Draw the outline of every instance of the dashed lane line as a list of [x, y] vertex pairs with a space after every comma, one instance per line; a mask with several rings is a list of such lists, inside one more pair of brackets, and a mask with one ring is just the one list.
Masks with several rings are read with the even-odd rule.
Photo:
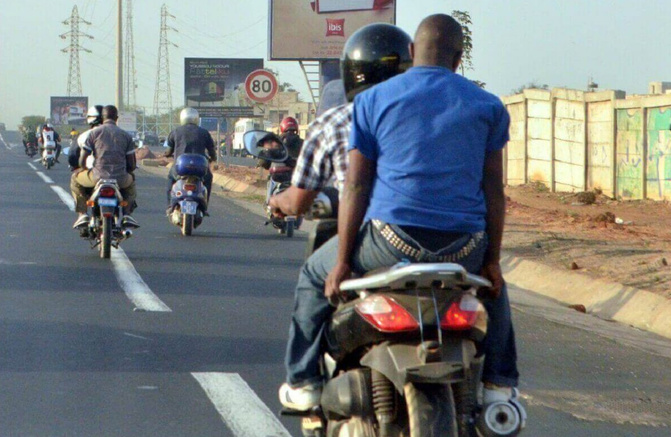
[[45, 183], [50, 184], [55, 184], [55, 182], [50, 178], [40, 171], [36, 171], [37, 174]]
[[37, 171], [37, 169], [32, 163], [28, 162], [27, 165], [32, 169], [36, 171]]
[[75, 211], [75, 204], [74, 200], [71, 195], [71, 194], [61, 187], [57, 185], [51, 185], [51, 189], [56, 193], [64, 204], [73, 212]]
[[135, 305], [138, 310], [158, 312], [173, 312], [170, 308], [155, 295], [137, 272], [123, 250], [124, 249], [113, 249], [111, 253], [111, 260], [114, 267], [114, 271], [118, 281], [127, 296]]
[[242, 378], [238, 373], [214, 373], [192, 373], [193, 377], [197, 380], [210, 399], [221, 416], [222, 420], [236, 437], [290, 437], [290, 434], [277, 418]]

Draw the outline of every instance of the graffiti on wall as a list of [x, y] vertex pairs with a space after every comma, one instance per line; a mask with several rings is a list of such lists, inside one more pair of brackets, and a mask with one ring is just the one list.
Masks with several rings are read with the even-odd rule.
[[643, 117], [641, 108], [635, 109], [621, 109], [617, 110], [617, 136], [616, 140], [617, 154], [617, 196], [625, 199], [641, 199], [643, 196], [644, 159], [643, 152]]
[[671, 107], [664, 107], [662, 108], [652, 108], [648, 109], [647, 130], [648, 147], [646, 176], [647, 184], [647, 197], [660, 200], [671, 198]]

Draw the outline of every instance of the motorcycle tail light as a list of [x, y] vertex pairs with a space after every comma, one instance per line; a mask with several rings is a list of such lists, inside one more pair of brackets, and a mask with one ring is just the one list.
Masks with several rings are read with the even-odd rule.
[[197, 186], [194, 184], [184, 184], [183, 187], [184, 190], [187, 191], [196, 191]]
[[419, 325], [413, 316], [404, 308], [397, 303], [392, 299], [382, 295], [371, 295], [355, 305], [357, 313], [361, 315], [366, 321], [380, 331], [385, 332], [395, 332], [410, 331], [418, 329]]
[[116, 190], [115, 192], [114, 188], [108, 187], [104, 187], [102, 188], [101, 188], [99, 193], [101, 197], [116, 197]]
[[441, 328], [448, 330], [465, 330], [473, 328], [477, 321], [479, 313], [482, 311], [482, 306], [476, 297], [469, 294], [465, 294], [460, 301], [453, 302], [441, 319]]

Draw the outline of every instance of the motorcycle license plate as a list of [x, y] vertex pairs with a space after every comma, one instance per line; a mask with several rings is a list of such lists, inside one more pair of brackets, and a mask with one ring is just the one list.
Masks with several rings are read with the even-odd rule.
[[98, 199], [98, 202], [99, 206], [108, 206], [113, 207], [117, 206], [117, 199], [113, 198], [102, 198], [102, 197]]
[[190, 215], [195, 215], [197, 211], [197, 209], [198, 203], [193, 201], [181, 201], [180, 204], [180, 208], [182, 212], [182, 213]]

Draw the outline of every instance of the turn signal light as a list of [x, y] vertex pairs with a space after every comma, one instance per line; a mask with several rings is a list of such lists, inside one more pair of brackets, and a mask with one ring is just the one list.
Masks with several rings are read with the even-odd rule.
[[474, 327], [478, 317], [478, 314], [481, 309], [481, 303], [473, 296], [466, 293], [459, 302], [453, 302], [441, 319], [441, 328], [448, 330], [466, 330]]
[[371, 295], [355, 305], [356, 310], [367, 322], [380, 331], [385, 332], [395, 332], [410, 331], [419, 329], [419, 324], [411, 314], [404, 308], [392, 299], [383, 295]]
[[88, 207], [94, 207], [95, 205], [95, 201], [91, 200], [88, 200], [86, 203]]
[[108, 187], [104, 187], [102, 188], [101, 188], [99, 193], [101, 197], [116, 197], [116, 190], [115, 192], [114, 188]]
[[120, 202], [120, 206], [124, 207], [128, 206], [128, 202], [124, 200], [125, 201], [122, 201]]

